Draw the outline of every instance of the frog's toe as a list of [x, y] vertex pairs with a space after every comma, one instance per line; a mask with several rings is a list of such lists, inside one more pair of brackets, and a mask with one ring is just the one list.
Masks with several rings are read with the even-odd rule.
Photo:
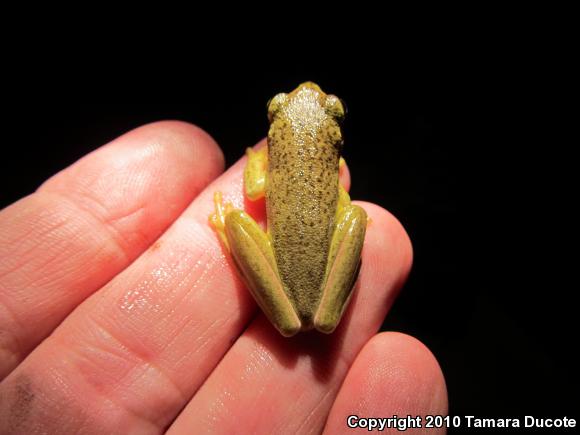
[[282, 324], [275, 325], [282, 336], [287, 337], [291, 337], [295, 335], [302, 330], [300, 321], [297, 322], [293, 321]]
[[339, 308], [337, 309], [322, 313], [318, 313], [314, 320], [313, 325], [314, 329], [325, 334], [332, 334], [340, 322], [344, 308]]
[[225, 247], [229, 249], [229, 244], [225, 232], [225, 222], [226, 216], [234, 209], [231, 203], [224, 204], [222, 194], [219, 190], [214, 193], [214, 212], [209, 217], [209, 222], [211, 226], [215, 229]]

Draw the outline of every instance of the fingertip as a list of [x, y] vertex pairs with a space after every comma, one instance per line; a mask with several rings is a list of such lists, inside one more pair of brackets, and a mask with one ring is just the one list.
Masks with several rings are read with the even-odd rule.
[[441, 369], [436, 359], [426, 346], [417, 339], [401, 333], [386, 332], [377, 335], [367, 342], [352, 365], [330, 413], [325, 433], [338, 433], [349, 415], [354, 415], [367, 417], [372, 416], [390, 417], [403, 416], [447, 415], [448, 410], [446, 385]]
[[447, 413], [447, 393], [445, 379], [439, 363], [428, 347], [419, 340], [407, 334], [396, 332], [384, 332], [376, 335], [367, 343], [359, 355], [362, 359], [361, 363], [370, 367], [374, 367], [373, 373], [376, 377], [375, 381], [383, 384], [389, 391], [393, 406], [400, 406], [407, 403], [417, 415], [421, 414], [442, 415]]
[[350, 190], [351, 184], [351, 180], [350, 171], [348, 167], [348, 165], [345, 160], [345, 163], [339, 167], [339, 179], [341, 184], [347, 192]]
[[253, 150], [256, 151], [264, 147], [265, 146], [267, 146], [267, 138], [262, 138], [259, 142], [252, 147]]
[[147, 125], [153, 129], [158, 129], [162, 131], [168, 131], [173, 133], [178, 140], [175, 142], [180, 142], [179, 138], [184, 143], [189, 138], [191, 142], [199, 147], [197, 151], [207, 159], [212, 159], [220, 174], [224, 170], [225, 164], [225, 159], [223, 151], [212, 136], [207, 132], [196, 125], [187, 122], [175, 120], [166, 120], [157, 122]]
[[364, 208], [367, 213], [369, 219], [367, 229], [367, 240], [376, 243], [389, 250], [398, 260], [400, 273], [404, 282], [412, 267], [413, 261], [413, 248], [411, 240], [407, 232], [400, 221], [391, 212], [376, 204], [363, 201], [356, 201], [354, 202]]
[[[129, 175], [140, 178], [140, 174], [150, 174], [159, 179], [164, 176], [170, 179], [176, 176], [180, 179], [171, 182], [181, 181], [190, 184], [189, 189], [197, 191], [219, 175], [224, 170], [224, 155], [217, 143], [207, 132], [192, 124], [181, 121], [158, 121], [134, 128], [91, 152], [70, 166], [55, 174], [39, 186], [38, 190], [55, 190], [73, 193], [77, 190], [81, 193], [102, 186], [106, 180], [113, 182]], [[198, 163], [203, 162], [203, 167]], [[199, 170], [193, 170], [196, 166]]]
[[161, 120], [142, 125], [109, 142], [105, 147], [121, 147], [147, 149], [159, 152], [164, 152], [177, 161], [185, 158], [187, 162], [196, 163], [201, 161], [205, 162], [214, 178], [224, 170], [225, 160], [223, 152], [211, 135], [201, 128], [188, 122], [177, 120]]

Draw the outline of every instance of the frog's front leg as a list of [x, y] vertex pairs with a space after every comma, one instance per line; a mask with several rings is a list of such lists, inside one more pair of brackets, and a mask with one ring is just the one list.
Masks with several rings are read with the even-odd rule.
[[266, 146], [255, 151], [251, 148], [247, 148], [246, 153], [248, 157], [247, 163], [244, 172], [244, 186], [246, 195], [250, 200], [254, 201], [261, 198], [265, 195], [266, 183], [267, 161], [268, 149]]
[[361, 207], [350, 204], [350, 198], [343, 188], [339, 187], [340, 195], [335, 229], [332, 238], [326, 272], [326, 277], [322, 292], [321, 300], [314, 318], [314, 325], [317, 330], [326, 333], [333, 332], [340, 320], [352, 294], [353, 285], [359, 272], [361, 255], [367, 224], [367, 214]]

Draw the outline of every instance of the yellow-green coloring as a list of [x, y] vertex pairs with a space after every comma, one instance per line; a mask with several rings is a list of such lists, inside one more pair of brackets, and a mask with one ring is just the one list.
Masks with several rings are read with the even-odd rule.
[[221, 192], [215, 194], [215, 213], [210, 216], [210, 221], [231, 254], [244, 280], [256, 301], [271, 322], [283, 336], [288, 336], [314, 328], [324, 333], [332, 333], [338, 324], [349, 301], [360, 266], [367, 221], [366, 213], [361, 207], [351, 204], [349, 196], [339, 182], [340, 154], [343, 142], [340, 126], [345, 114], [345, 109], [340, 99], [333, 95], [327, 95], [313, 82], [305, 82], [289, 93], [281, 93], [272, 98], [268, 105], [269, 128], [267, 146], [256, 151], [247, 149], [248, 161], [244, 173], [245, 193], [250, 200], [257, 200], [265, 196], [267, 223], [266, 232], [245, 212], [223, 203]]

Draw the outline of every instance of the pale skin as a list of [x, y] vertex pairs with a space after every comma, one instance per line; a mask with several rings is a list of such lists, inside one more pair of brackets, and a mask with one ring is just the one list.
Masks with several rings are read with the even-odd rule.
[[[193, 433], [314, 433], [351, 433], [344, 421], [350, 412], [366, 416], [444, 414], [448, 410], [445, 383], [436, 360], [426, 347], [412, 337], [396, 333], [376, 333], [411, 268], [412, 255], [410, 242], [400, 223], [384, 209], [369, 203], [358, 203], [370, 217], [360, 274], [352, 301], [336, 331], [329, 336], [310, 331], [289, 339], [282, 337], [260, 313], [207, 220], [213, 209], [213, 196], [216, 189], [237, 206], [245, 205], [241, 182], [246, 157], [223, 173], [223, 157], [216, 143], [199, 128], [181, 122], [162, 122], [141, 127], [122, 136], [49, 179], [36, 192], [0, 211], [0, 404], [0, 433]], [[265, 221], [261, 201], [243, 207], [260, 225]], [[348, 168], [341, 173], [342, 185], [349, 189]]]

